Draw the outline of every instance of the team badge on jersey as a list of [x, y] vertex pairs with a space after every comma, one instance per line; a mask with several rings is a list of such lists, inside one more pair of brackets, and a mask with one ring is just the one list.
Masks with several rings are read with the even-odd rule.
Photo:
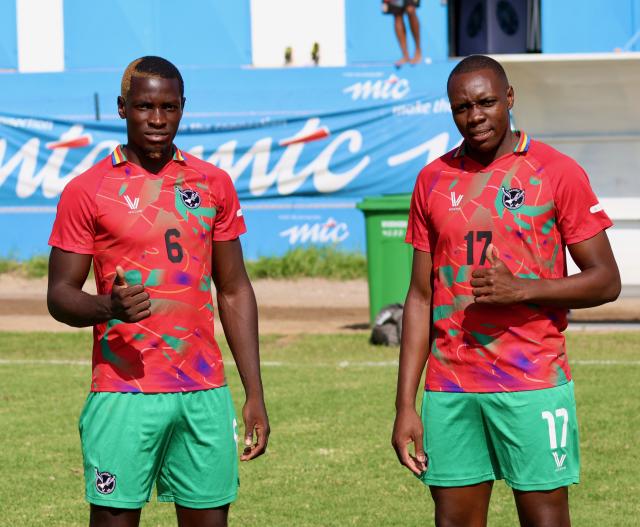
[[96, 478], [95, 482], [96, 490], [101, 494], [111, 494], [115, 490], [116, 484], [116, 476], [108, 472], [100, 472], [96, 467], [95, 469]]
[[199, 207], [201, 203], [201, 198], [197, 191], [191, 189], [187, 189], [183, 190], [177, 186], [175, 186], [175, 190], [179, 193], [183, 203], [187, 208], [191, 209], [195, 209]]
[[513, 188], [507, 189], [501, 186], [502, 196], [502, 202], [505, 207], [510, 210], [514, 210], [520, 208], [524, 203], [525, 195], [525, 191], [522, 189]]

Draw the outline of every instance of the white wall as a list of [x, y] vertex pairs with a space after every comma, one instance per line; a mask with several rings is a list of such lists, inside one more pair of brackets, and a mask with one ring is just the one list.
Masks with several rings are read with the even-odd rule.
[[284, 65], [285, 48], [291, 47], [293, 51], [293, 66], [305, 66], [312, 65], [311, 52], [314, 42], [318, 42], [320, 47], [320, 66], [344, 66], [346, 62], [346, 39], [344, 0], [251, 0], [252, 57], [254, 67], [279, 67]]
[[16, 12], [18, 59], [18, 71], [23, 72], [56, 72], [64, 70], [64, 35], [63, 12], [63, 0], [16, 0]]
[[[640, 105], [636, 104], [640, 83], [640, 53], [604, 53], [578, 55], [502, 55], [494, 57], [502, 63], [515, 90], [515, 102], [513, 115], [516, 127], [520, 127], [534, 138], [542, 140], [577, 160], [587, 171], [592, 185], [604, 208], [615, 224], [607, 233], [620, 269], [622, 285], [640, 285], [640, 178], [637, 173], [640, 162]], [[568, 270], [571, 275], [579, 270], [569, 258]]]

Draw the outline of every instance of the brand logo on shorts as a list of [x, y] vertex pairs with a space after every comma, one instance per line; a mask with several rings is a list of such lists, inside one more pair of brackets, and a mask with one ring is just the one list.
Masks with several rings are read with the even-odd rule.
[[562, 456], [559, 456], [557, 452], [553, 451], [555, 452], [552, 453], [554, 458], [557, 469], [557, 471], [566, 469], [567, 468], [563, 465], [566, 459], [566, 454], [562, 454]]
[[501, 186], [502, 196], [502, 202], [505, 207], [510, 210], [515, 210], [521, 207], [524, 203], [525, 195], [525, 191], [522, 189], [513, 188], [507, 189]]
[[100, 472], [96, 466], [95, 470], [96, 478], [95, 482], [96, 490], [101, 494], [111, 494], [115, 490], [116, 484], [116, 476], [108, 472]]
[[177, 185], [174, 190], [179, 193], [183, 203], [187, 208], [191, 209], [195, 209], [199, 207], [201, 203], [201, 198], [197, 191], [190, 189], [181, 190]]

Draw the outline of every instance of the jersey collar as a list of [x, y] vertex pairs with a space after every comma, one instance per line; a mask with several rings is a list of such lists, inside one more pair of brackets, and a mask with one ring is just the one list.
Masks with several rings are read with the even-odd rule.
[[[124, 145], [118, 145], [112, 153], [111, 158], [112, 165], [115, 166], [122, 164], [128, 161], [127, 157], [124, 151]], [[180, 149], [174, 145], [173, 147], [174, 151], [173, 155], [172, 160], [182, 163], [186, 163], [186, 159]]]
[[[521, 131], [515, 131], [519, 138], [519, 140], [513, 150], [513, 154], [524, 154], [528, 151], [530, 144], [531, 138], [525, 132]], [[453, 154], [453, 158], [463, 157], [466, 153], [465, 142], [463, 141], [456, 149]]]

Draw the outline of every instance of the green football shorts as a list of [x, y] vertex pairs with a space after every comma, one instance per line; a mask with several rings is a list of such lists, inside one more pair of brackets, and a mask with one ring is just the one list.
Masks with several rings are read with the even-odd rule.
[[101, 392], [90, 392], [81, 414], [79, 425], [82, 445], [87, 501], [92, 504], [118, 508], [139, 509], [150, 499], [153, 488], [157, 484], [158, 500], [173, 502], [184, 507], [201, 509], [219, 507], [235, 500], [238, 486], [237, 423], [228, 386], [215, 389], [176, 393], [156, 393], [152, 394]]
[[452, 487], [472, 485], [485, 481], [504, 479], [510, 487], [523, 491], [549, 490], [579, 482], [580, 457], [573, 381], [557, 387], [538, 390], [502, 393], [461, 393], [424, 391], [422, 417], [424, 428], [424, 446], [428, 459], [428, 469], [419, 477], [426, 485]]

